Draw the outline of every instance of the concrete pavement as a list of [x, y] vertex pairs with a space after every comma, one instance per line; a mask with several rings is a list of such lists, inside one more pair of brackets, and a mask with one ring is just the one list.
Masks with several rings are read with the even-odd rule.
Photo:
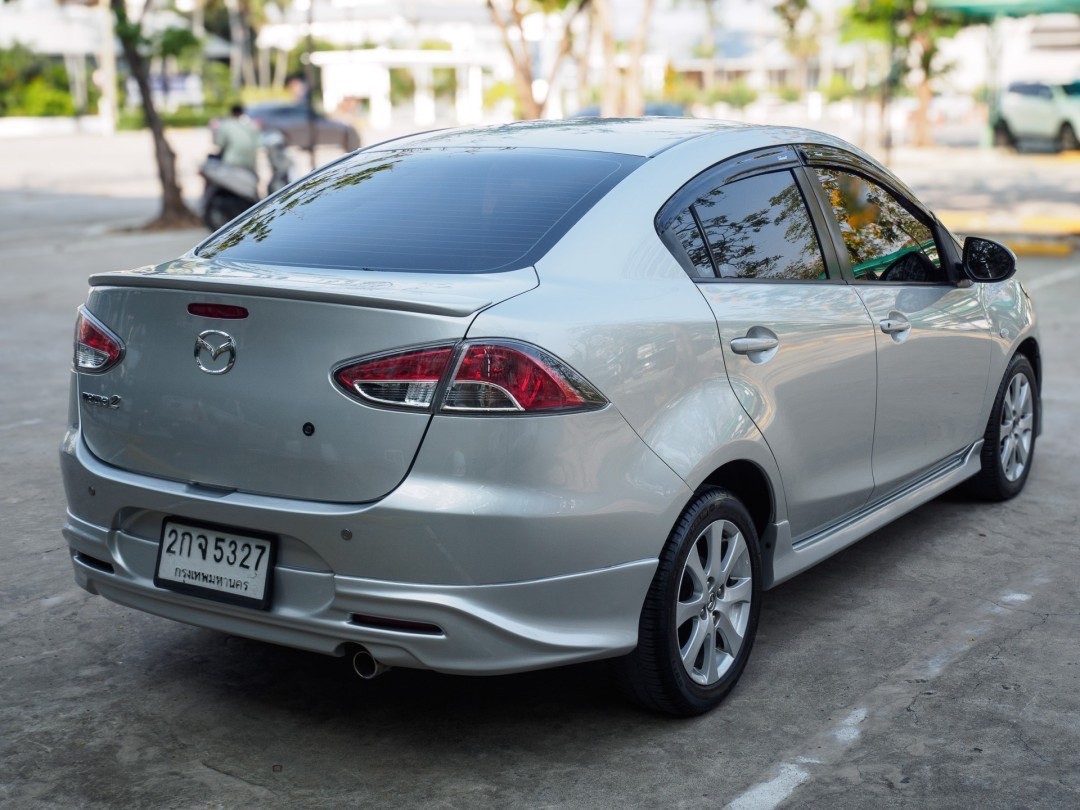
[[[421, 806], [544, 807], [1074, 807], [1080, 805], [1080, 553], [1076, 492], [1080, 489], [1080, 343], [1075, 330], [1080, 261], [1056, 258], [1026, 259], [1020, 272], [1040, 307], [1045, 373], [1045, 427], [1026, 492], [1007, 505], [972, 504], [954, 493], [938, 499], [765, 596], [758, 641], [743, 681], [716, 713], [680, 722], [638, 712], [612, 693], [602, 664], [484, 680], [398, 670], [370, 683], [359, 682], [341, 661], [199, 630], [112, 605], [75, 587], [60, 528], [64, 505], [55, 455], [65, 419], [74, 312], [92, 272], [165, 260], [190, 247], [202, 232], [134, 234], [108, 230], [154, 214], [153, 172], [135, 161], [137, 140], [112, 154], [85, 147], [73, 172], [87, 184], [64, 182], [66, 167], [30, 162], [45, 147], [23, 148], [15, 168], [6, 153], [0, 173], [25, 177], [23, 190], [0, 187], [0, 425], [0, 808]], [[129, 157], [118, 171], [104, 164]], [[119, 183], [97, 189], [113, 173]]]

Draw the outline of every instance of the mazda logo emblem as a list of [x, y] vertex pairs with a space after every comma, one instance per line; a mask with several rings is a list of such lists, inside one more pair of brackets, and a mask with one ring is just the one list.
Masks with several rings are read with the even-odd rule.
[[[208, 330], [199, 334], [195, 342], [194, 355], [196, 364], [201, 371], [213, 375], [219, 375], [224, 374], [231, 370], [236, 361], [236, 348], [233, 338], [227, 333], [216, 330]], [[227, 352], [228, 356], [223, 365], [217, 363], [219, 357]]]

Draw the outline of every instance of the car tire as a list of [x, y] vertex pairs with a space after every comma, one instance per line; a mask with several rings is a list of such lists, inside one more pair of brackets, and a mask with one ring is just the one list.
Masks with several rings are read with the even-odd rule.
[[1016, 139], [1009, 127], [1004, 121], [998, 121], [993, 128], [993, 145], [999, 147], [1016, 148]]
[[968, 492], [984, 500], [1003, 501], [1014, 497], [1023, 489], [1032, 465], [1041, 413], [1041, 406], [1037, 379], [1031, 363], [1025, 356], [1017, 354], [1010, 361], [998, 390], [986, 429], [981, 456], [982, 470], [968, 482]]
[[215, 192], [206, 200], [203, 215], [204, 225], [213, 233], [250, 208], [253, 202], [240, 197], [226, 190], [222, 189]]
[[1080, 142], [1074, 129], [1071, 124], [1066, 123], [1062, 125], [1059, 135], [1058, 144], [1062, 151], [1074, 151], [1080, 149]]
[[711, 710], [731, 691], [745, 668], [757, 630], [761, 597], [761, 561], [755, 524], [744, 506], [727, 490], [712, 488], [699, 493], [683, 512], [664, 546], [640, 616], [638, 644], [633, 652], [615, 662], [617, 683], [631, 700], [647, 708], [679, 716], [692, 716]]

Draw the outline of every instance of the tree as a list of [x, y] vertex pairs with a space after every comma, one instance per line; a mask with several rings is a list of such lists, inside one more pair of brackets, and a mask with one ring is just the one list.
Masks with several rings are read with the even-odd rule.
[[929, 109], [932, 98], [932, 81], [952, 66], [939, 63], [939, 42], [954, 36], [968, 21], [957, 13], [938, 10], [928, 6], [925, 0], [857, 0], [847, 13], [847, 35], [852, 38], [868, 38], [891, 43], [891, 64], [885, 93], [915, 72], [917, 81], [916, 90], [918, 102], [914, 120], [914, 146], [927, 146], [931, 144], [929, 125]]
[[[188, 208], [183, 199], [175, 167], [175, 155], [166, 138], [162, 121], [155, 108], [150, 87], [148, 62], [141, 49], [147, 44], [141, 26], [141, 18], [133, 23], [128, 16], [125, 0], [110, 0], [110, 5], [115, 19], [116, 33], [132, 75], [139, 89], [144, 117], [153, 137], [158, 174], [162, 189], [162, 204], [159, 216], [146, 227], [155, 228], [192, 227], [199, 224], [199, 217]], [[146, 0], [148, 6], [151, 0]]]
[[[785, 32], [785, 48], [796, 61], [797, 75], [794, 85], [800, 92], [808, 89], [808, 66], [811, 59], [818, 55], [820, 48], [817, 20], [808, 0], [781, 0], [772, 9], [781, 18]], [[810, 25], [803, 21], [810, 18]]]
[[644, 97], [642, 83], [641, 63], [647, 42], [650, 20], [654, 4], [653, 0], [643, 0], [642, 13], [634, 36], [628, 44], [629, 68], [624, 82], [616, 62], [615, 16], [613, 0], [593, 0], [596, 12], [595, 20], [600, 32], [604, 70], [601, 92], [601, 115], [605, 117], [618, 116], [641, 116], [644, 111]]
[[[534, 119], [542, 117], [561, 64], [570, 52], [572, 43], [571, 26], [577, 15], [590, 5], [591, 0], [485, 0], [493, 21], [499, 29], [513, 66], [518, 96], [525, 118]], [[562, 15], [561, 33], [556, 54], [550, 66], [548, 78], [541, 98], [536, 98], [534, 90], [538, 77], [534, 69], [534, 62], [525, 33], [525, 18], [532, 13], [547, 15], [558, 13]]]

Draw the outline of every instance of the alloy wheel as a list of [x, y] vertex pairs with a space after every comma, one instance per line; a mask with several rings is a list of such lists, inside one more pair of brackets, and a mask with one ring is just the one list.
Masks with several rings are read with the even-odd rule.
[[753, 590], [753, 580], [750, 553], [743, 535], [735, 524], [727, 520], [717, 520], [704, 528], [691, 547], [681, 574], [674, 618], [680, 656], [685, 671], [696, 684], [708, 686], [718, 682], [732, 666], [746, 638]]
[[1006, 391], [1001, 410], [999, 453], [1002, 472], [1009, 482], [1016, 482], [1023, 474], [1029, 461], [1034, 427], [1034, 402], [1029, 381], [1025, 374], [1017, 373], [1012, 378]]

